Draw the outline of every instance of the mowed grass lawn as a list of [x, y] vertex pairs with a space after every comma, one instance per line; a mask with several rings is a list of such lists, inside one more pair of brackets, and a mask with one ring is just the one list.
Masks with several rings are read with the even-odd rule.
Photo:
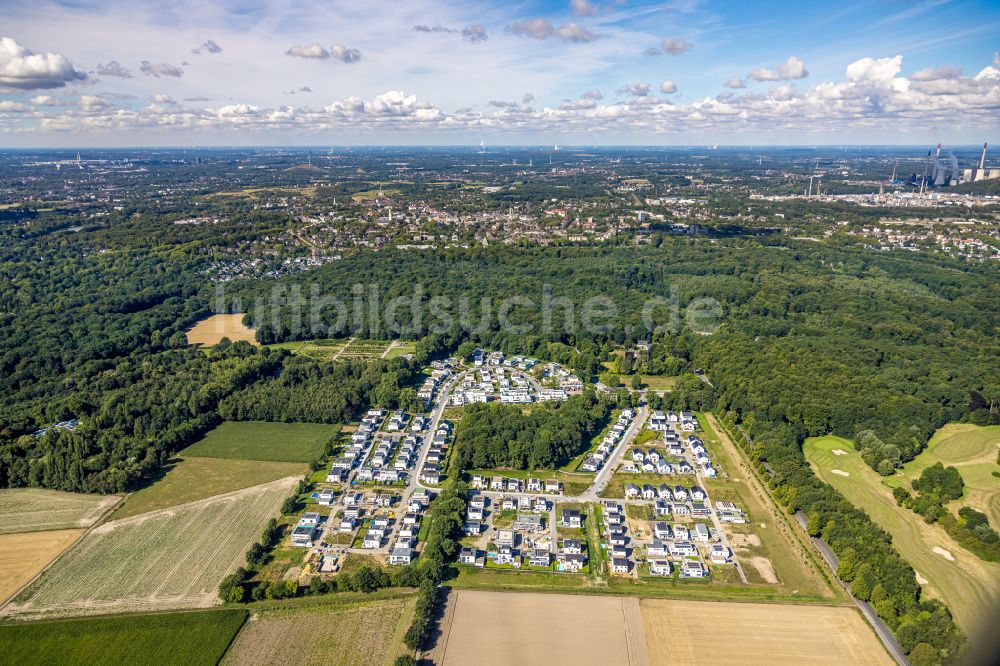
[[111, 519], [115, 520], [147, 512], [179, 505], [293, 476], [302, 476], [308, 467], [302, 463], [190, 457], [172, 461], [163, 477], [130, 495], [122, 505], [112, 514]]
[[182, 458], [197, 457], [222, 458], [263, 461], [310, 463], [321, 455], [328, 440], [339, 432], [339, 426], [324, 424], [300, 423], [238, 422], [224, 422], [201, 439], [179, 453]]
[[901, 485], [911, 491], [911, 482], [918, 477], [925, 468], [938, 462], [958, 468], [965, 484], [965, 494], [960, 500], [949, 505], [954, 511], [959, 506], [970, 506], [987, 514], [993, 527], [1000, 528], [1000, 477], [993, 476], [994, 471], [1000, 473], [1000, 467], [997, 463], [997, 456], [1000, 449], [1000, 426], [981, 427], [970, 424], [955, 423], [946, 425], [934, 434], [925, 450], [912, 461], [906, 464], [900, 473], [886, 480], [892, 486]]
[[255, 618], [243, 628], [222, 662], [223, 666], [237, 666], [281, 664], [289, 666], [392, 666], [396, 657], [407, 652], [401, 641], [412, 619], [416, 596], [410, 596], [357, 603], [307, 604], [283, 607], [255, 609]]
[[888, 485], [863, 461], [850, 440], [832, 436], [809, 438], [804, 445], [805, 455], [821, 479], [831, 485], [862, 510], [891, 535], [895, 546], [922, 579], [927, 581], [923, 586], [926, 592], [944, 601], [951, 609], [958, 623], [968, 632], [974, 632], [980, 620], [990, 617], [993, 610], [992, 602], [1000, 587], [1000, 564], [984, 562], [953, 541], [939, 525], [928, 525], [914, 512], [897, 506]]
[[83, 527], [89, 527], [121, 497], [108, 496], [72, 493], [60, 491], [35, 488], [0, 489], [0, 534], [53, 530]]
[[160, 666], [212, 666], [217, 663], [248, 615], [242, 608], [193, 612], [138, 615], [41, 622], [0, 626], [0, 652], [3, 662], [23, 666], [58, 664], [66, 666], [116, 666], [126, 664], [156, 664]]

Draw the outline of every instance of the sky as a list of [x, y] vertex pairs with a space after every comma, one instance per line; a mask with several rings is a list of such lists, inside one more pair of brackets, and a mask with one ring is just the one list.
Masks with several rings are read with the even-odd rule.
[[317, 0], [66, 0], [0, 1], [0, 147], [99, 146], [549, 144], [576, 145], [664, 145], [973, 144], [1000, 139], [1000, 2], [965, 0], [843, 0], [837, 3], [592, 0], [509, 2], [466, 0], [321, 1]]

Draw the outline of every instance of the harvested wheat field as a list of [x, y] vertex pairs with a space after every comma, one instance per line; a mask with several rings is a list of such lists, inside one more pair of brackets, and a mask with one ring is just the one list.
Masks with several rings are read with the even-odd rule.
[[606, 596], [584, 596], [551, 594], [509, 593], [460, 590], [450, 592], [440, 637], [434, 651], [434, 662], [446, 666], [487, 666], [515, 664], [522, 666], [553, 666], [591, 664], [606, 666], [648, 666], [638, 599]]
[[852, 607], [833, 607], [643, 599], [640, 603], [650, 663], [679, 666], [711, 664], [772, 664], [889, 665], [893, 662], [863, 617]]
[[217, 602], [217, 587], [222, 578], [244, 563], [246, 550], [258, 539], [269, 518], [277, 516], [283, 500], [298, 480], [296, 476], [266, 484], [105, 523], [87, 533], [80, 542], [13, 600], [0, 614], [26, 617], [84, 615], [212, 606]]
[[75, 493], [35, 488], [0, 489], [0, 534], [56, 530], [91, 526], [121, 498], [116, 495], [107, 496]]
[[246, 341], [256, 345], [255, 334], [254, 330], [244, 325], [242, 320], [245, 314], [217, 314], [200, 321], [191, 329], [187, 333], [188, 343], [193, 345], [197, 344], [212, 346], [218, 343], [224, 336], [233, 341]]
[[38, 573], [77, 539], [84, 532], [83, 528], [51, 531], [0, 535], [0, 603], [4, 602]]
[[329, 604], [267, 609], [256, 612], [244, 626], [222, 661], [223, 666], [262, 666], [279, 663], [288, 666], [391, 666], [396, 657], [407, 652], [401, 641], [412, 618], [416, 597], [408, 597], [340, 605]]

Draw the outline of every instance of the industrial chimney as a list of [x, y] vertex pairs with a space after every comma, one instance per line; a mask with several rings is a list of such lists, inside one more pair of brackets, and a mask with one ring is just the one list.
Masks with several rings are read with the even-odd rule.
[[979, 165], [979, 170], [982, 171], [985, 166], [985, 161], [987, 148], [987, 144], [985, 141], [984, 144]]

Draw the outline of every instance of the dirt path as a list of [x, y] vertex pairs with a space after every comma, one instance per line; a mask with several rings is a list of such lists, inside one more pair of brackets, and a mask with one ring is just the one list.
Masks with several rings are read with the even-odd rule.
[[622, 609], [624, 617], [625, 639], [628, 656], [628, 662], [630, 666], [650, 666], [644, 625], [638, 598], [622, 598]]
[[343, 347], [339, 350], [334, 355], [329, 361], [336, 361], [347, 348], [355, 341], [356, 337], [351, 337]]
[[825, 596], [834, 596], [834, 590], [830, 587], [829, 582], [818, 573], [815, 565], [815, 561], [810, 555], [796, 533], [792, 531], [791, 527], [786, 517], [779, 509], [765, 488], [755, 472], [748, 464], [745, 457], [732, 440], [727, 432], [722, 426], [714, 414], [706, 412], [705, 416], [732, 460], [739, 465], [747, 481], [747, 486], [754, 494], [767, 512], [769, 518], [789, 544], [793, 552], [805, 562], [806, 568], [810, 575], [820, 582], [820, 588]]

